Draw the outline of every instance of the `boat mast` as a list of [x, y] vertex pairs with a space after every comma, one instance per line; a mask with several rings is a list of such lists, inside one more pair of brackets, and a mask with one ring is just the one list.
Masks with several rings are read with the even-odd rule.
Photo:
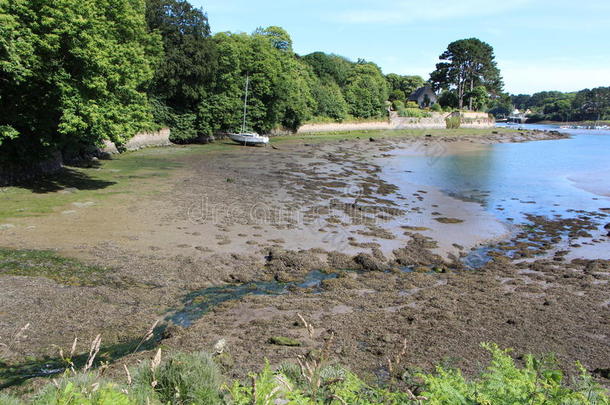
[[244, 111], [242, 127], [242, 133], [245, 133], [246, 129], [246, 125], [247, 107], [248, 94], [249, 86], [249, 75], [247, 74], [245, 90], [244, 107]]

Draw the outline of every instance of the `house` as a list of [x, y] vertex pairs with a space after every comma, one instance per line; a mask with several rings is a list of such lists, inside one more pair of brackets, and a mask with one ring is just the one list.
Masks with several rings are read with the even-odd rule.
[[415, 91], [409, 96], [408, 101], [412, 102], [416, 102], [420, 107], [420, 108], [424, 108], [429, 107], [437, 103], [437, 97], [435, 93], [430, 86], [425, 86], [420, 88]]

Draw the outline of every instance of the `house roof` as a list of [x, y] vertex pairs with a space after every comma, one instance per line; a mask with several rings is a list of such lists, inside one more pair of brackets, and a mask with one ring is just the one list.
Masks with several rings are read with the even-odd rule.
[[430, 93], [435, 94], [429, 86], [423, 86], [414, 91], [409, 97], [408, 101], [417, 101], [423, 94], [427, 92], [432, 92]]

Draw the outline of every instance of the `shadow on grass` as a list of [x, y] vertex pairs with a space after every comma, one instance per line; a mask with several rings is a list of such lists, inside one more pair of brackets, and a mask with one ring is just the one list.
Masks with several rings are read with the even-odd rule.
[[67, 167], [65, 167], [56, 173], [33, 180], [22, 183], [15, 187], [31, 190], [32, 192], [41, 194], [58, 191], [71, 188], [81, 190], [97, 190], [106, 188], [115, 184], [115, 182], [96, 179], [79, 170]]

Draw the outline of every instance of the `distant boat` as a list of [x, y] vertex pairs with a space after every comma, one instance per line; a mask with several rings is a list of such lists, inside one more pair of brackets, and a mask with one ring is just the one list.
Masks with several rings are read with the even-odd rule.
[[269, 137], [260, 135], [254, 132], [246, 132], [247, 111], [247, 107], [249, 84], [249, 75], [246, 78], [245, 94], [244, 103], [244, 110], [242, 126], [240, 133], [234, 133], [228, 135], [230, 139], [237, 143], [244, 145], [265, 145], [269, 143]]

